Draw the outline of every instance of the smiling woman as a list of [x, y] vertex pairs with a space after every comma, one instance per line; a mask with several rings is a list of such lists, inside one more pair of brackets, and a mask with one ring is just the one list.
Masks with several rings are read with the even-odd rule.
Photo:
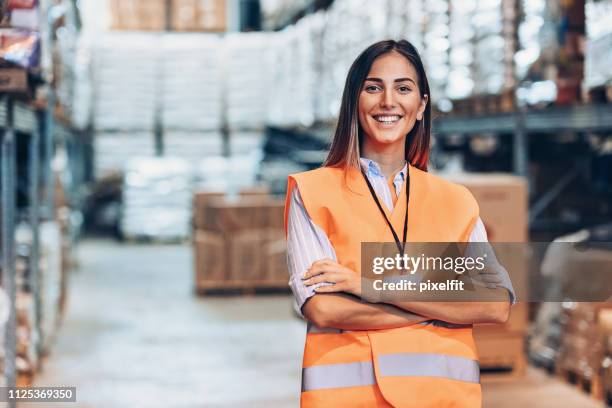
[[399, 53], [394, 51], [380, 57], [374, 61], [369, 74], [364, 83], [359, 99], [359, 121], [363, 132], [369, 136], [362, 141], [362, 148], [366, 156], [375, 158], [387, 156], [387, 152], [393, 152], [398, 162], [403, 166], [405, 160], [404, 145], [407, 140], [406, 136], [414, 127], [416, 121], [422, 121], [428, 100], [428, 94], [421, 95], [418, 85], [418, 75], [413, 65]]
[[481, 395], [477, 352], [472, 336], [472, 323], [506, 321], [513, 289], [496, 275], [489, 282], [491, 290], [501, 291], [500, 302], [379, 301], [362, 295], [361, 272], [361, 242], [394, 242], [402, 256], [407, 242], [447, 242], [486, 241], [486, 233], [478, 215], [478, 205], [468, 190], [427, 173], [430, 138], [431, 103], [427, 78], [418, 52], [409, 42], [388, 40], [371, 45], [356, 59], [348, 73], [337, 127], [328, 157], [322, 168], [289, 176], [285, 209], [290, 285], [309, 324], [304, 353], [301, 402], [303, 407], [481, 407]]

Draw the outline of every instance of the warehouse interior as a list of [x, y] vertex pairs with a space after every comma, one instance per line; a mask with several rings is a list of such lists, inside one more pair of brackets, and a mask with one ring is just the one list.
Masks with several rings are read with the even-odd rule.
[[[320, 167], [327, 155], [349, 66], [368, 45], [385, 38], [408, 39], [421, 53], [429, 78], [434, 120], [429, 171], [467, 187], [476, 199], [491, 243], [540, 243], [519, 268], [526, 293], [547, 274], [545, 258], [570, 263], [586, 246], [596, 245], [600, 268], [612, 270], [612, 0], [3, 0], [0, 4], [0, 184], [1, 188], [0, 387], [74, 387], [75, 402], [0, 401], [6, 407], [299, 407], [306, 322], [298, 312], [288, 284], [284, 215], [287, 175]], [[508, 323], [475, 327], [485, 407], [612, 407], [612, 305], [608, 301], [528, 296], [514, 304]], [[548, 242], [565, 242], [573, 250], [552, 254]], [[600, 283], [611, 286], [605, 274]]]

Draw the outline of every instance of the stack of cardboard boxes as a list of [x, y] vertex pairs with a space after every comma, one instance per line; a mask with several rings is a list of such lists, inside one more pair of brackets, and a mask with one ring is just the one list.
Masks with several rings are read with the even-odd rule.
[[226, 31], [227, 27], [227, 23], [226, 0], [171, 0], [171, 6], [170, 13], [171, 29], [177, 31]]
[[167, 29], [177, 31], [203, 31], [214, 32], [227, 30], [227, 21], [226, 0], [110, 0], [111, 27], [118, 30], [132, 30], [163, 31]]
[[114, 29], [123, 30], [133, 30], [162, 31], [166, 29], [166, 0], [110, 0], [111, 27]]
[[287, 288], [288, 278], [286, 259], [286, 251], [283, 222], [284, 218], [284, 202], [270, 197], [265, 191], [256, 190], [244, 191], [235, 198], [229, 197], [221, 193], [199, 192], [194, 195], [194, 235], [195, 287], [197, 292], [201, 293], [211, 290], [242, 289]]
[[556, 366], [558, 373], [568, 381], [579, 384], [594, 397], [599, 399], [603, 396], [602, 383], [605, 376], [607, 346], [609, 346], [612, 329], [612, 307], [611, 303], [589, 302], [566, 302], [563, 306], [561, 317], [562, 326], [561, 341]]
[[[483, 222], [490, 242], [499, 243], [523, 243], [528, 241], [528, 193], [526, 179], [516, 176], [497, 174], [464, 174], [444, 177], [469, 188], [479, 205], [481, 218]], [[509, 320], [504, 324], [483, 324], [475, 326], [474, 333], [483, 372], [504, 372], [508, 369], [513, 377], [523, 375], [526, 367], [526, 359], [524, 347], [524, 341], [528, 324], [528, 303], [519, 300], [512, 308]], [[495, 250], [499, 261], [509, 272], [515, 292], [521, 294], [527, 294], [527, 259], [516, 256], [518, 246], [498, 246]]]

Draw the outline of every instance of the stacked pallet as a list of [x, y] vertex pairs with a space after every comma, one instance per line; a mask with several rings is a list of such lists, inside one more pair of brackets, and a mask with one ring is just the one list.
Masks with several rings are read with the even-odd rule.
[[169, 242], [181, 241], [189, 236], [190, 200], [192, 185], [192, 170], [187, 161], [180, 158], [166, 157], [136, 158], [129, 159], [126, 165], [126, 171], [123, 190], [123, 206], [121, 216], [120, 227], [123, 235], [127, 238], [133, 240], [154, 240], [158, 242]]
[[110, 0], [111, 28], [115, 30], [140, 30], [163, 31], [167, 29], [178, 31], [200, 31], [221, 32], [227, 30], [227, 0]]
[[106, 33], [96, 38], [92, 46], [93, 106], [93, 118], [94, 126], [97, 131], [115, 131], [119, 130], [152, 131], [154, 127], [160, 90], [161, 60], [160, 44], [163, 37], [155, 33]]
[[611, 319], [612, 307], [609, 303], [581, 302], [566, 302], [563, 306], [561, 318], [562, 326], [561, 343], [556, 363], [557, 373], [568, 382], [576, 385], [584, 391], [591, 394], [594, 398], [601, 399], [603, 395], [603, 379], [602, 366], [605, 362], [605, 357], [610, 327], [609, 323]]
[[[490, 242], [505, 243], [521, 243], [527, 241], [527, 227], [528, 201], [526, 181], [520, 177], [496, 174], [465, 174], [446, 177], [467, 187], [474, 196], [480, 207], [480, 216], [483, 222]], [[480, 324], [474, 326], [474, 335], [480, 359], [481, 371], [485, 374], [490, 374], [490, 378], [523, 377], [526, 368], [525, 339], [528, 323], [528, 303], [519, 300], [512, 308], [509, 320], [504, 324]], [[497, 258], [510, 274], [514, 290], [519, 298], [527, 292], [527, 260], [516, 256], [516, 246], [506, 245], [495, 247]]]
[[250, 291], [265, 289], [287, 288], [286, 249], [283, 228], [284, 202], [272, 198], [264, 191], [256, 189], [244, 191], [236, 197], [231, 197], [219, 192], [199, 192], [194, 195], [194, 220], [195, 288], [198, 293], [205, 293], [219, 290], [224, 291], [231, 290]]
[[110, 0], [111, 28], [119, 30], [145, 30], [160, 31], [166, 29], [166, 0], [149, 0], [145, 1], [137, 0]]

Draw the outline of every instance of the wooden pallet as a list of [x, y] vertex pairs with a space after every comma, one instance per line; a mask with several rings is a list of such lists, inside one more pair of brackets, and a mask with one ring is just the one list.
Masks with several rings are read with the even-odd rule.
[[527, 366], [526, 358], [523, 355], [522, 357], [514, 358], [495, 363], [490, 361], [485, 362], [481, 362], [481, 376], [483, 381], [512, 381], [523, 377]]
[[566, 382], [575, 386], [583, 392], [598, 400], [602, 400], [604, 396], [602, 380], [601, 375], [595, 375], [589, 378], [578, 372], [571, 369], [558, 368], [557, 371], [558, 376], [562, 378]]
[[260, 294], [283, 293], [289, 293], [290, 290], [288, 285], [287, 280], [279, 281], [225, 281], [220, 280], [216, 281], [199, 281], [195, 289], [197, 294], [201, 296], [208, 295], [251, 295]]
[[524, 339], [525, 335], [524, 330], [514, 331], [500, 329], [496, 331], [491, 330], [486, 332], [475, 332], [474, 337], [478, 351], [481, 370], [481, 375], [483, 380], [514, 380], [524, 376], [527, 365], [527, 360], [524, 348]]
[[122, 239], [126, 243], [138, 245], [163, 245], [186, 244], [190, 242], [189, 238], [180, 237], [165, 237], [139, 236], [123, 236]]

